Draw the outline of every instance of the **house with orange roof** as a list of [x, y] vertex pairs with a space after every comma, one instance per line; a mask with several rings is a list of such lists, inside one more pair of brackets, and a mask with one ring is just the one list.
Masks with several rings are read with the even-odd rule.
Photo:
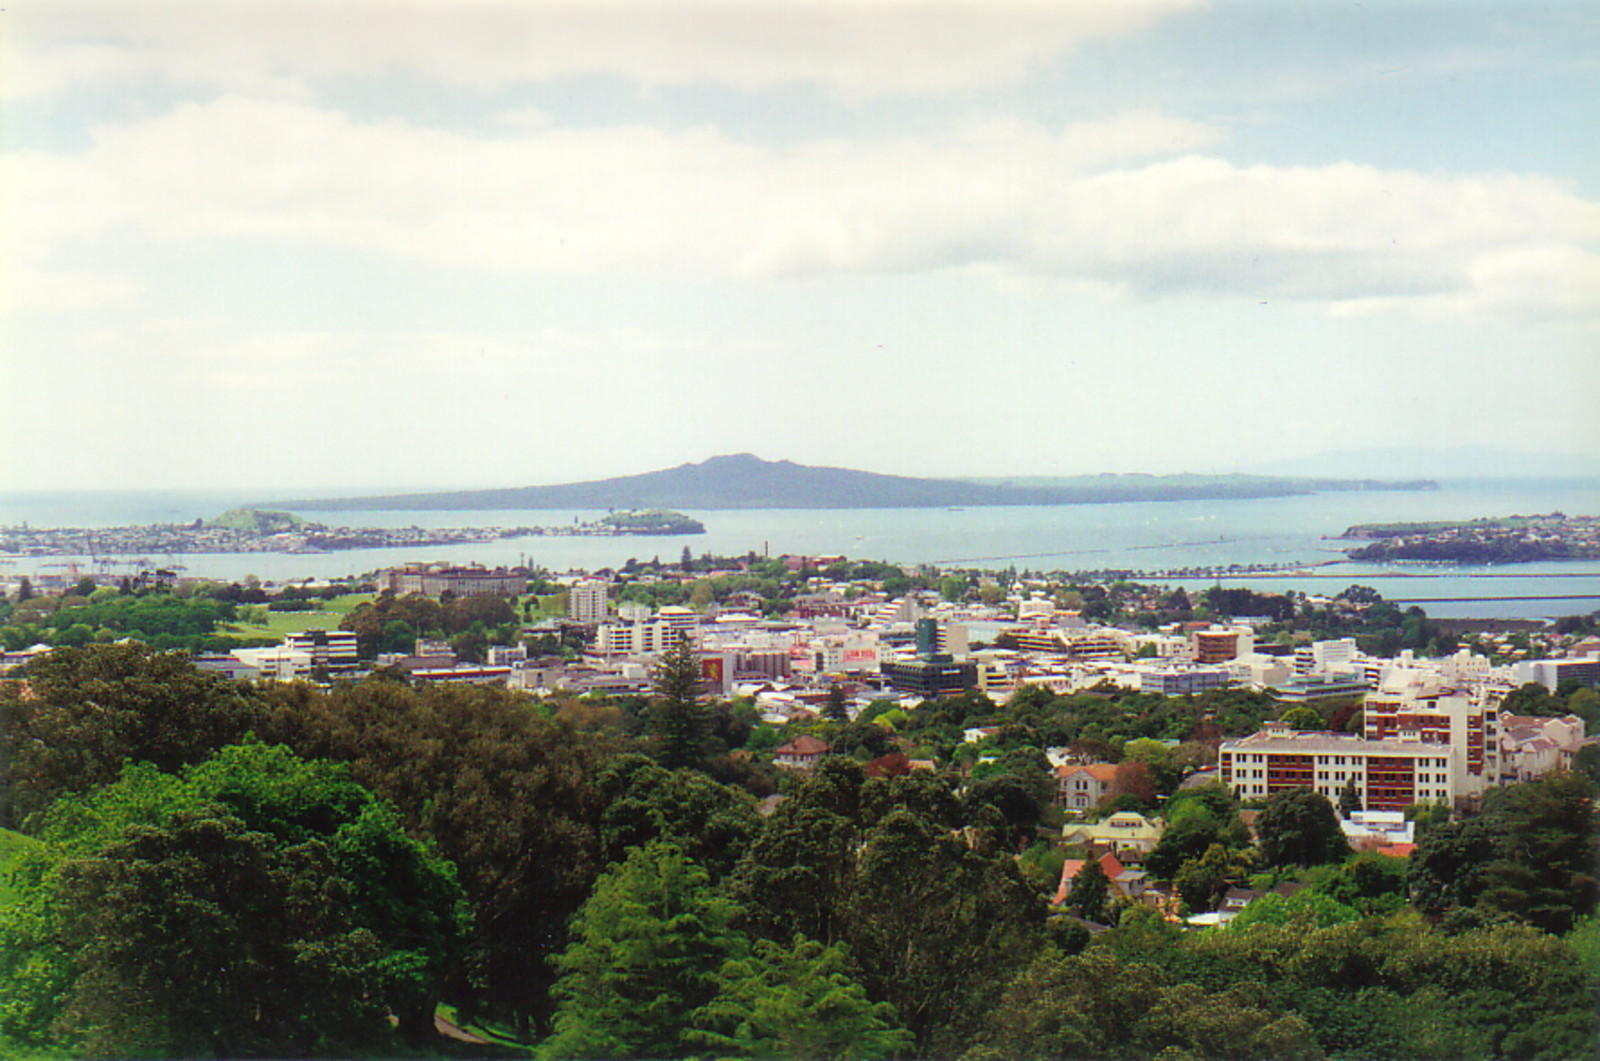
[[[1096, 859], [1109, 883], [1109, 894], [1110, 898], [1139, 899], [1144, 893], [1146, 876], [1143, 870], [1126, 868], [1114, 854], [1107, 852]], [[1070, 859], [1064, 862], [1061, 877], [1054, 900], [1056, 905], [1065, 904], [1073, 881], [1083, 869], [1088, 860]]]
[[1090, 809], [1100, 802], [1115, 775], [1116, 765], [1108, 763], [1070, 764], [1061, 766], [1055, 771], [1058, 785], [1057, 801], [1066, 809], [1081, 811]]

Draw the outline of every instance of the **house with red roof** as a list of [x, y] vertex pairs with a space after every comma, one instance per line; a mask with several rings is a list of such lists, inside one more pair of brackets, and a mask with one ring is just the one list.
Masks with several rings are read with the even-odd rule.
[[[1144, 871], [1125, 867], [1112, 853], [1108, 852], [1096, 858], [1109, 883], [1109, 895], [1113, 898], [1136, 899], [1143, 895], [1146, 877]], [[1070, 859], [1064, 862], [1060, 881], [1054, 901], [1057, 905], [1065, 904], [1073, 881], [1083, 869], [1088, 860]]]

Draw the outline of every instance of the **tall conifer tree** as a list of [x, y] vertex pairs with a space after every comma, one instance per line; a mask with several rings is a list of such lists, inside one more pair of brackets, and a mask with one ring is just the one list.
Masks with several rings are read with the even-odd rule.
[[706, 707], [700, 702], [703, 686], [699, 654], [688, 639], [682, 636], [660, 656], [653, 678], [655, 698], [650, 707], [650, 722], [656, 744], [656, 755], [661, 764], [669, 769], [701, 766], [710, 753], [710, 718]]

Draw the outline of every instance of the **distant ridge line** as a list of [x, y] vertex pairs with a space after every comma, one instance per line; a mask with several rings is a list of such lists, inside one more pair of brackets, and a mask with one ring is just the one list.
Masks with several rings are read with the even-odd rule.
[[258, 507], [304, 511], [390, 510], [399, 511], [670, 509], [689, 510], [910, 508], [1088, 504], [1122, 502], [1267, 498], [1333, 491], [1438, 489], [1432, 480], [1324, 479], [1236, 475], [1209, 477], [1195, 476], [1101, 475], [1051, 481], [1048, 485], [1012, 485], [1004, 481], [905, 477], [839, 468], [801, 465], [787, 460], [768, 461], [746, 452], [637, 475], [545, 486], [267, 502]]

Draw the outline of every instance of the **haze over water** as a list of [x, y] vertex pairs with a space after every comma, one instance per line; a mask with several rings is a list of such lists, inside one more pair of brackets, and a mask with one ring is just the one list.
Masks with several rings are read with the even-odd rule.
[[[415, 559], [505, 565], [527, 562], [557, 572], [619, 567], [628, 559], [675, 561], [686, 544], [695, 555], [793, 554], [846, 556], [902, 563], [1043, 571], [1126, 570], [1140, 572], [1266, 564], [1315, 564], [1340, 558], [1340, 542], [1328, 540], [1356, 523], [1471, 519], [1561, 511], [1571, 515], [1600, 513], [1600, 480], [1446, 480], [1438, 491], [1337, 493], [1262, 499], [949, 509], [731, 510], [691, 512], [708, 527], [705, 535], [677, 537], [519, 537], [482, 545], [430, 549], [360, 550], [320, 554], [188, 554], [146, 558], [192, 576], [237, 580], [251, 574], [268, 580], [360, 574]], [[1429, 615], [1537, 618], [1587, 612], [1600, 605], [1600, 560], [1486, 567], [1343, 564], [1288, 578], [1224, 577], [1225, 584], [1332, 594], [1353, 583], [1371, 585], [1393, 600], [1474, 597], [1541, 597], [1537, 600], [1424, 603]], [[93, 526], [191, 522], [261, 498], [234, 491], [0, 494], [0, 525]], [[594, 512], [526, 511], [304, 513], [310, 520], [345, 526], [501, 527], [556, 526], [594, 518]], [[8, 573], [29, 573], [73, 558], [0, 558]], [[1181, 584], [1201, 588], [1218, 580], [1204, 576]]]

